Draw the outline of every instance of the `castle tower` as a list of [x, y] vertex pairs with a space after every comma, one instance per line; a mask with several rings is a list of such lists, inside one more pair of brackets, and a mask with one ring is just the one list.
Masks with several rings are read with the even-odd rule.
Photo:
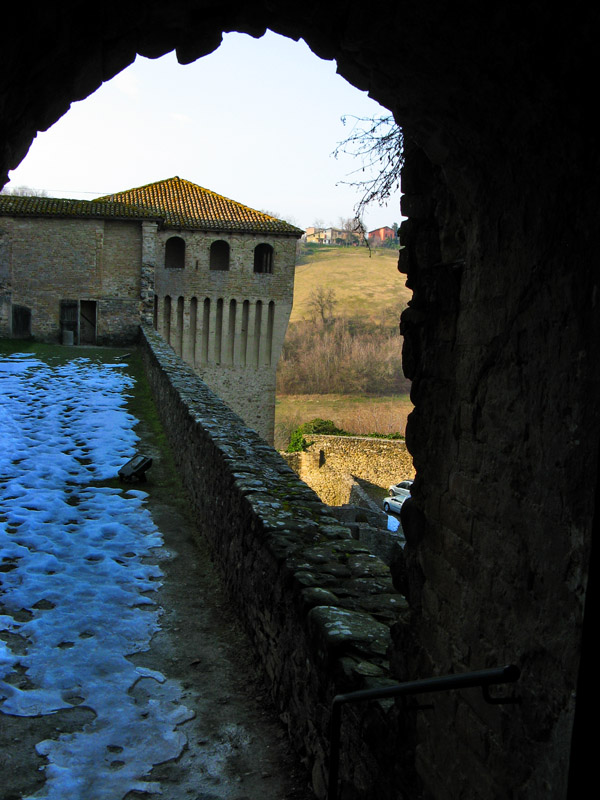
[[162, 223], [144, 223], [142, 269], [149, 273], [154, 266], [154, 325], [173, 348], [246, 423], [269, 442], [273, 442], [275, 401], [275, 375], [292, 306], [296, 242], [303, 232], [292, 225], [217, 194], [179, 177], [168, 179], [105, 197], [99, 200], [122, 203], [153, 211], [161, 215]]

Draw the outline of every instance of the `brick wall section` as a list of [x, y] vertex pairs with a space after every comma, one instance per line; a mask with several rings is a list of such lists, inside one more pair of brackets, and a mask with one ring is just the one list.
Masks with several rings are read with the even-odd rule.
[[[197, 231], [185, 231], [162, 230], [158, 232], [156, 246], [156, 290], [160, 297], [169, 294], [174, 297], [213, 294], [217, 296], [227, 296], [246, 295], [290, 300], [293, 291], [296, 242], [295, 237], [252, 234], [208, 233]], [[185, 267], [181, 269], [164, 268], [166, 243], [174, 234], [183, 239], [186, 245], [185, 256]], [[273, 274], [254, 273], [254, 248], [262, 242], [273, 246]], [[230, 247], [230, 261], [229, 270], [210, 270], [210, 245], [216, 241], [226, 241]]]
[[38, 219], [3, 218], [3, 263], [2, 272], [9, 274], [13, 305], [21, 305], [31, 309], [31, 333], [37, 340], [58, 341], [60, 337], [60, 300], [97, 300], [97, 344], [124, 344], [136, 341], [140, 315], [140, 281], [141, 235], [139, 223], [132, 223], [96, 220]]
[[[354, 539], [275, 451], [243, 424], [153, 330], [142, 330], [143, 353], [152, 390], [192, 504], [199, 530], [207, 537], [263, 665], [273, 698], [296, 746], [309, 767], [317, 797], [324, 797], [330, 701], [336, 692], [384, 684], [390, 681], [386, 655], [391, 624], [401, 618], [406, 608], [405, 599], [394, 590], [387, 567]], [[396, 707], [378, 703], [344, 713], [342, 774], [348, 797], [396, 798], [397, 772], [410, 748], [398, 739]]]

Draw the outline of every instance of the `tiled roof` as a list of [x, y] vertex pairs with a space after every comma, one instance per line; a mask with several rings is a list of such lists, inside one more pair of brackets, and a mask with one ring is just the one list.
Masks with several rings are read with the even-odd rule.
[[176, 176], [175, 177], [99, 198], [97, 202], [116, 201], [142, 207], [153, 210], [164, 218], [166, 227], [182, 229], [192, 229], [267, 233], [300, 236], [303, 231], [283, 221], [251, 208]]
[[121, 202], [104, 202], [31, 196], [0, 195], [0, 216], [31, 217], [87, 218], [91, 217], [102, 219], [106, 218], [120, 220], [162, 219], [161, 215], [150, 209], [137, 207]]

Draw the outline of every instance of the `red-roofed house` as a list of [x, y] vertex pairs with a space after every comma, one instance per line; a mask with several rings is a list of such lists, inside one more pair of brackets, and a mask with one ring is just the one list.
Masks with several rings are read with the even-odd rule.
[[397, 235], [393, 229], [387, 226], [384, 226], [368, 232], [368, 239], [370, 246], [380, 246], [388, 241], [397, 239]]

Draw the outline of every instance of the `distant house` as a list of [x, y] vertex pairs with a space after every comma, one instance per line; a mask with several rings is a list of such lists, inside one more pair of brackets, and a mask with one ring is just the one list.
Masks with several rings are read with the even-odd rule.
[[359, 242], [359, 236], [353, 231], [331, 227], [324, 228], [308, 227], [305, 233], [305, 239], [307, 243], [314, 243], [328, 245], [347, 245], [354, 244]]
[[380, 246], [389, 241], [397, 239], [397, 234], [393, 229], [387, 226], [385, 226], [368, 232], [368, 240], [370, 246]]
[[272, 442], [274, 422], [275, 372], [292, 307], [296, 241], [302, 234], [300, 229], [180, 178], [175, 177], [90, 201], [0, 195], [0, 337], [32, 337], [46, 341], [71, 341], [75, 344], [127, 344], [136, 341], [141, 320], [154, 325], [175, 350], [235, 412], [266, 439]]

